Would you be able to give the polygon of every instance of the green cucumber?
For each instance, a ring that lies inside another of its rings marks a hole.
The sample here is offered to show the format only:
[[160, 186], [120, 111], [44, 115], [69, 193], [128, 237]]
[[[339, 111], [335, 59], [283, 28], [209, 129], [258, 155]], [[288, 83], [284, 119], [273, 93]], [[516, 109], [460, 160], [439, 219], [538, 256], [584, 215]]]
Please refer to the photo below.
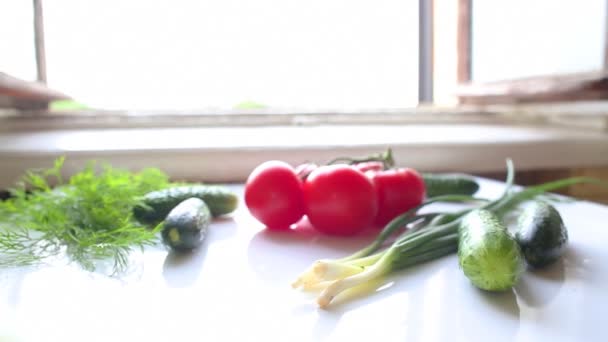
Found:
[[142, 199], [142, 204], [135, 207], [133, 211], [134, 217], [142, 223], [151, 224], [156, 224], [163, 220], [173, 208], [186, 199], [194, 197], [203, 200], [207, 205], [213, 217], [219, 216], [231, 213], [237, 208], [238, 202], [238, 198], [236, 194], [221, 186], [196, 185], [190, 186], [178, 186], [148, 193]]
[[443, 195], [457, 194], [462, 195], [474, 195], [479, 189], [479, 185], [473, 177], [463, 174], [442, 174], [424, 173], [422, 175], [426, 188], [426, 193], [427, 197], [433, 197]]
[[458, 254], [459, 264], [467, 278], [477, 287], [489, 291], [502, 291], [513, 287], [517, 282], [524, 268], [524, 260], [518, 244], [495, 214], [487, 210], [477, 209], [472, 211], [463, 218], [459, 228], [459, 237]]
[[194, 197], [184, 200], [172, 209], [165, 219], [162, 226], [161, 235], [163, 243], [172, 249], [178, 251], [185, 251], [193, 249], [199, 246], [205, 238], [211, 221], [211, 214], [209, 209], [203, 200]]
[[535, 201], [529, 206], [525, 208], [518, 222], [518, 226], [515, 237], [520, 246], [526, 261], [529, 265], [535, 268], [541, 268], [554, 262], [561, 257], [566, 248], [568, 240], [568, 233], [563, 221], [558, 211], [551, 205], [542, 201]]

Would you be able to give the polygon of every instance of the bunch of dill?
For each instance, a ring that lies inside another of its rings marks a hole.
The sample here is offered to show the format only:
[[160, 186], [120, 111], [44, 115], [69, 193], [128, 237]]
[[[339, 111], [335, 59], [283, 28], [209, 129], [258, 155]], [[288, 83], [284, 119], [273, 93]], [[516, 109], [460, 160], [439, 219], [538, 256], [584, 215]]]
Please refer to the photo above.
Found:
[[137, 222], [132, 215], [132, 208], [139, 203], [141, 197], [148, 192], [164, 188], [171, 185], [166, 174], [157, 169], [149, 168], [136, 173], [91, 162], [81, 171], [75, 174], [64, 182], [61, 173], [65, 158], [59, 158], [49, 170], [28, 171], [14, 189], [10, 190], [11, 198], [0, 202], [0, 267], [10, 267], [40, 264], [49, 258], [64, 254], [87, 270], [94, 271], [99, 261], [108, 260], [112, 261], [112, 274], [119, 274], [128, 268], [129, 254], [133, 249], [157, 243], [158, 227], [151, 229]]

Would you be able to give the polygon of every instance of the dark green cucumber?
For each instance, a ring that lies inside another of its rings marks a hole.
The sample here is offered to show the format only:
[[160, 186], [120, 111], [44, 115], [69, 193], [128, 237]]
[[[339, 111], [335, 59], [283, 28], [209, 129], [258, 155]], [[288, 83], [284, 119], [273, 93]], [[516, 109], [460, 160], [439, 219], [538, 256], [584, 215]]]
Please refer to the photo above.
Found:
[[164, 244], [177, 251], [185, 251], [193, 249], [199, 246], [205, 238], [211, 221], [211, 214], [209, 208], [202, 199], [192, 197], [183, 201], [170, 211], [163, 223], [161, 234], [162, 240]]
[[459, 229], [459, 239], [458, 252], [459, 264], [467, 278], [477, 287], [489, 291], [502, 291], [513, 287], [517, 282], [524, 268], [524, 261], [518, 244], [494, 213], [481, 209], [476, 209], [467, 214], [461, 222]]
[[194, 197], [203, 200], [207, 205], [213, 217], [224, 215], [233, 212], [237, 207], [238, 203], [238, 199], [237, 195], [225, 188], [220, 186], [196, 185], [191, 186], [184, 186], [174, 187], [148, 193], [142, 199], [142, 205], [134, 207], [134, 217], [142, 223], [154, 224], [163, 220], [173, 208], [186, 199]]
[[443, 195], [455, 194], [464, 195], [474, 195], [479, 189], [479, 184], [470, 176], [462, 174], [449, 174], [451, 173], [441, 174], [425, 173], [422, 175], [426, 188], [426, 193], [427, 197], [433, 197]]
[[568, 233], [563, 221], [558, 211], [551, 205], [545, 202], [539, 201], [535, 201], [529, 206], [525, 208], [519, 220], [515, 237], [521, 248], [527, 263], [531, 266], [536, 268], [540, 268], [555, 262], [565, 251], [568, 240]]

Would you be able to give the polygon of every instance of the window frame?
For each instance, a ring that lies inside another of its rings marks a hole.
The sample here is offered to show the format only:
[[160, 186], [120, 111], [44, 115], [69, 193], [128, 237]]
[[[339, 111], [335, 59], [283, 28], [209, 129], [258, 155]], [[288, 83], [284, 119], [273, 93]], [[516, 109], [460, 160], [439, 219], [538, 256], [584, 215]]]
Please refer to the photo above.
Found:
[[[567, 94], [554, 96], [555, 89], [546, 83], [561, 84], [550, 77], [536, 78], [522, 81], [507, 81], [494, 84], [471, 83], [472, 19], [473, 0], [459, 0], [453, 14], [457, 17], [455, 78], [459, 86], [457, 90], [458, 102], [456, 106], [438, 106], [433, 102], [435, 23], [435, 0], [419, 0], [419, 78], [419, 104], [416, 108], [351, 110], [347, 111], [322, 109], [306, 110], [287, 108], [217, 110], [165, 111], [136, 111], [78, 110], [50, 113], [44, 103], [57, 99], [70, 99], [66, 95], [42, 87], [46, 78], [43, 0], [33, 0], [36, 58], [39, 81], [26, 88], [37, 90], [25, 98], [30, 100], [38, 96], [43, 103], [34, 107], [18, 106], [17, 110], [0, 112], [0, 118], [6, 131], [12, 129], [63, 129], [131, 127], [187, 127], [193, 125], [216, 126], [266, 126], [270, 125], [337, 124], [435, 123], [482, 122], [493, 124], [513, 120], [513, 113], [521, 113], [516, 122], [537, 122], [539, 117], [544, 117], [546, 123], [570, 122], [571, 114], [566, 108], [568, 120], [553, 120], [557, 115], [552, 109], [544, 113], [542, 108], [534, 108], [539, 111], [531, 114], [529, 109], [513, 106], [501, 107], [496, 105], [557, 101], [561, 99], [586, 100], [604, 99], [604, 88], [608, 83], [608, 76], [585, 75], [582, 83], [576, 76], [569, 78], [570, 84], [566, 89], [562, 86], [561, 92]], [[538, 88], [539, 84], [550, 90], [545, 94], [529, 93], [528, 88]], [[608, 39], [605, 39], [606, 62], [608, 66]], [[603, 125], [595, 126], [602, 129]]]
[[[608, 24], [604, 36], [604, 68], [596, 73], [584, 73], [568, 75], [552, 75], [485, 83], [472, 81], [472, 22], [473, 0], [458, 0], [457, 8], [456, 51], [456, 80], [457, 84], [456, 95], [458, 105], [471, 104], [480, 105], [575, 101], [608, 99], [608, 30]], [[418, 9], [419, 24], [418, 65], [418, 92], [419, 106], [432, 104], [434, 99], [433, 89], [434, 77], [434, 4], [436, 0], [419, 0]], [[33, 0], [34, 37], [37, 77], [38, 83], [45, 84], [47, 71], [46, 62], [43, 5], [43, 0]], [[569, 82], [566, 90], [560, 82], [563, 78]], [[22, 101], [14, 101], [19, 104], [18, 109], [32, 109], [22, 105]], [[605, 17], [608, 22], [608, 5]], [[538, 87], [543, 89], [542, 93], [537, 92]], [[33, 109], [40, 109], [38, 104]], [[282, 111], [277, 108], [271, 111]]]
[[[493, 82], [475, 82], [472, 78], [472, 62], [473, 34], [472, 30], [473, 16], [473, 0], [458, 0], [457, 43], [457, 63], [458, 83], [456, 94], [459, 104], [464, 105], [468, 104], [485, 105], [535, 103], [574, 102], [596, 100], [608, 100], [608, 23], [606, 25], [602, 44], [604, 53], [603, 68], [597, 71], [569, 74], [556, 74], [513, 79]], [[606, 8], [605, 19], [608, 22], [608, 0]]]
[[45, 39], [42, 0], [33, 0], [33, 13], [34, 35], [34, 43], [36, 59], [37, 81], [46, 85], [47, 79], [46, 64], [46, 60]]

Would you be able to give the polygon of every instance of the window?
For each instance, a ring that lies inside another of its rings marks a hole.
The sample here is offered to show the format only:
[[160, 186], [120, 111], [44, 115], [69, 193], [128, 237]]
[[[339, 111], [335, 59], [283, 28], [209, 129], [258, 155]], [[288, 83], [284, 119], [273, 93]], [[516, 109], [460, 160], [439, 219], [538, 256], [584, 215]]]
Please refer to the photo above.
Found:
[[[36, 59], [44, 56], [48, 86], [69, 95], [89, 108], [68, 112], [32, 110], [21, 102], [8, 102], [11, 109], [0, 111], [0, 180], [12, 180], [26, 168], [46, 166], [53, 157], [64, 153], [73, 155], [74, 166], [88, 158], [103, 158], [129, 168], [158, 165], [177, 178], [229, 181], [242, 181], [254, 164], [273, 157], [295, 163], [305, 160], [322, 161], [337, 155], [367, 155], [391, 146], [400, 163], [426, 170], [501, 171], [505, 157], [513, 157], [522, 168], [560, 167], [605, 164], [606, 135], [599, 131], [608, 127], [605, 102], [585, 113], [576, 108], [542, 106], [527, 110], [522, 106], [491, 107], [485, 104], [608, 97], [602, 62], [605, 24], [600, 12], [607, 11], [604, 0], [550, 2], [543, 0], [505, 3], [464, 0], [453, 1], [351, 0], [279, 0], [122, 1], [32, 0], [43, 5], [44, 29], [32, 30], [32, 2], [19, 0], [0, 1], [0, 42], [11, 46], [0, 57], [0, 70], [29, 81], [36, 78]], [[557, 79], [528, 79], [537, 74], [579, 71], [599, 66], [598, 74], [554, 75]], [[552, 34], [548, 47], [522, 40]], [[34, 37], [44, 37], [45, 49], [33, 49]], [[499, 19], [523, 26], [510, 33]], [[548, 93], [529, 92], [530, 87], [537, 89], [549, 80]], [[49, 100], [63, 97], [49, 90], [42, 91]], [[573, 26], [559, 25], [571, 12]], [[551, 151], [575, 157], [556, 160]], [[542, 58], [527, 66], [527, 58], [542, 54]], [[2, 98], [2, 76], [0, 72], [0, 108], [7, 105]], [[546, 125], [568, 126], [568, 132]], [[556, 94], [554, 84], [561, 85], [562, 92]], [[547, 32], [537, 33], [546, 21]], [[557, 40], [571, 30], [576, 34]], [[27, 94], [41, 92], [38, 86]], [[538, 62], [550, 58], [554, 64]], [[581, 63], [570, 69], [570, 61]]]
[[0, 70], [22, 79], [32, 81], [36, 79], [36, 67], [33, 18], [32, 4], [28, 1], [18, 0], [3, 0], [0, 4], [0, 52]]
[[550, 0], [513, 0], [508, 2], [492, 1], [474, 1], [472, 9], [472, 80], [478, 82], [496, 81], [526, 77], [594, 71], [603, 68], [604, 51], [603, 40], [606, 29], [606, 0], [566, 0], [558, 2]]
[[[506, 80], [535, 78], [513, 86], [524, 94], [530, 88], [568, 84], [570, 88], [594, 88], [593, 94], [546, 97], [531, 93], [524, 101], [604, 98], [594, 90], [603, 83], [607, 7], [605, 0], [594, 0], [553, 2], [548, 0], [503, 2], [462, 0], [451, 2], [425, 0], [415, 1], [384, 0], [371, 2], [363, 0], [261, 1], [254, 2], [243, 0], [119, 1], [35, 0], [40, 15], [44, 3], [44, 30], [32, 30], [32, 5], [26, 1], [8, 0], [0, 4], [0, 32], [6, 53], [0, 56], [0, 70], [26, 80], [34, 80], [36, 73], [35, 58], [39, 59], [49, 86], [70, 95], [88, 107], [99, 109], [225, 110], [251, 108], [271, 108], [279, 111], [340, 110], [351, 111], [412, 108], [421, 99], [441, 104], [450, 103], [456, 94], [462, 103], [482, 103], [505, 102], [504, 97], [513, 99], [513, 87], [509, 85], [509, 94], [503, 94]], [[35, 50], [31, 43], [34, 37], [44, 39], [44, 48]], [[473, 83], [465, 87], [458, 86], [457, 81]], [[545, 77], [565, 74], [556, 80]]]
[[608, 99], [606, 63], [607, 54], [606, 23], [608, 8], [605, 0], [563, 1], [558, 2], [546, 0], [501, 2], [460, 0], [460, 13], [458, 27], [459, 81], [467, 84], [458, 89], [460, 102], [466, 104], [482, 104], [540, 102], [558, 102]]
[[416, 106], [418, 99], [418, 2], [395, 0], [368, 1], [364, 0], [258, 1], [237, 0], [173, 1], [101, 1], [58, 0], [44, 2], [44, 31], [48, 86], [68, 94], [89, 107], [104, 109], [190, 109], [212, 108], [225, 109], [240, 107], [363, 109], [370, 108], [400, 108]]

